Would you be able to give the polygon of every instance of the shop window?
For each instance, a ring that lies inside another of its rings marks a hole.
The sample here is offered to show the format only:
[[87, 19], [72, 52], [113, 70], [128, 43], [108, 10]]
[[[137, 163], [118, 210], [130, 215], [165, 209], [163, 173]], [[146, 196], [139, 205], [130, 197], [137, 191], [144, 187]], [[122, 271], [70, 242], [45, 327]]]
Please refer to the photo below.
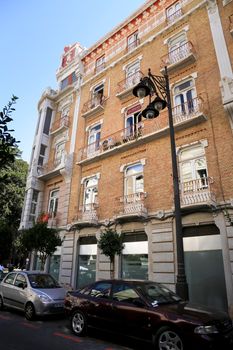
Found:
[[78, 261], [77, 282], [77, 287], [80, 288], [86, 285], [95, 281], [96, 279], [96, 268], [97, 246], [97, 241], [95, 237], [93, 236], [90, 236], [86, 237], [81, 237], [79, 241], [79, 252]]

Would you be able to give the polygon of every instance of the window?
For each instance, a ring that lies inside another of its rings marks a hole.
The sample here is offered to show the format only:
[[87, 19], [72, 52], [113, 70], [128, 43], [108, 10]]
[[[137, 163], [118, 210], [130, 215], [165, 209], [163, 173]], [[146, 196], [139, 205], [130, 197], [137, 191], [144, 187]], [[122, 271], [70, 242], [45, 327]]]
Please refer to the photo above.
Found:
[[127, 38], [127, 47], [128, 51], [132, 51], [135, 47], [137, 47], [139, 42], [138, 37], [138, 32], [136, 32], [134, 33]]
[[182, 15], [181, 5], [179, 1], [173, 4], [173, 5], [166, 9], [167, 20], [168, 24], [173, 22]]
[[136, 291], [126, 284], [117, 284], [113, 285], [113, 300], [126, 303], [130, 303], [130, 304], [134, 303], [135, 299], [137, 300], [139, 299], [139, 295], [136, 292]]
[[54, 190], [50, 192], [50, 196], [49, 201], [48, 211], [51, 216], [55, 217], [57, 213], [58, 203], [59, 194], [59, 190]]
[[16, 275], [16, 273], [11, 273], [9, 274], [8, 274], [4, 282], [5, 283], [12, 285], [13, 285], [14, 280]]
[[61, 81], [60, 85], [60, 89], [62, 90], [66, 88], [67, 86], [72, 84], [73, 83], [77, 80], [77, 77], [74, 71], [73, 73], [72, 73], [67, 77]]
[[41, 144], [40, 148], [40, 152], [38, 160], [38, 164], [39, 166], [43, 166], [45, 155], [46, 150], [46, 146], [42, 144]]
[[84, 211], [89, 211], [94, 209], [95, 204], [97, 204], [98, 188], [98, 180], [97, 176], [93, 176], [93, 177], [86, 179], [85, 183], [84, 184]]
[[57, 144], [55, 149], [54, 164], [55, 167], [61, 165], [61, 164], [63, 165], [64, 164], [65, 156], [65, 142], [63, 142], [58, 144]]
[[96, 60], [96, 66], [95, 70], [97, 74], [99, 72], [102, 71], [105, 67], [105, 56], [102, 56]]
[[140, 79], [140, 61], [136, 61], [136, 62], [128, 66], [126, 70], [126, 88], [129, 88], [138, 83]]
[[133, 201], [140, 200], [140, 193], [144, 192], [144, 188], [143, 169], [143, 165], [139, 163], [131, 166], [128, 166], [125, 170], [125, 198], [128, 203], [129, 200], [129, 202]]
[[194, 99], [196, 98], [196, 91], [193, 78], [180, 83], [174, 87], [174, 104], [175, 108], [174, 113], [175, 115], [180, 114], [189, 114], [195, 111], [195, 104], [198, 102]]
[[33, 190], [31, 204], [29, 219], [30, 222], [35, 222], [36, 215], [37, 203], [38, 203], [39, 191], [35, 190]]
[[179, 156], [179, 160], [181, 180], [184, 192], [199, 190], [208, 187], [208, 182], [207, 167], [205, 154], [203, 145], [199, 145], [191, 147], [181, 150]]
[[79, 288], [96, 281], [96, 268], [97, 246], [97, 241], [95, 236], [86, 236], [84, 237], [80, 237], [79, 242], [79, 253], [78, 260], [77, 281], [77, 287]]
[[94, 297], [95, 298], [103, 298], [108, 299], [110, 295], [111, 287], [111, 283], [105, 282], [100, 282], [96, 284], [95, 284], [91, 290], [90, 291], [90, 296]]
[[25, 276], [21, 274], [18, 274], [15, 280], [14, 286], [15, 285], [16, 287], [21, 286], [22, 288], [22, 286], [26, 287], [27, 284]]
[[143, 232], [131, 233], [133, 232], [128, 232], [124, 234], [123, 240], [124, 244], [124, 249], [122, 250], [121, 261], [121, 277], [129, 279], [144, 279], [142, 280], [148, 279], [148, 242], [147, 235]]
[[92, 156], [94, 154], [99, 151], [100, 145], [101, 128], [101, 124], [96, 124], [98, 125], [93, 126], [89, 129], [88, 140], [88, 147], [87, 151], [88, 155]]
[[51, 108], [47, 107], [45, 120], [44, 125], [43, 133], [47, 135], [49, 135], [50, 125], [51, 124], [52, 112], [53, 112]]
[[93, 88], [92, 92], [91, 103], [91, 108], [93, 108], [97, 107], [97, 106], [102, 104], [103, 100], [104, 86], [104, 84], [102, 83]]
[[182, 33], [174, 38], [173, 38], [168, 42], [169, 60], [169, 64], [173, 64], [180, 61], [188, 55], [190, 50], [189, 48], [189, 44], [187, 41], [186, 33], [184, 32]]
[[[142, 132], [142, 116], [140, 112], [138, 112], [134, 113], [133, 110], [138, 108], [141, 109], [141, 106], [136, 106], [136, 108], [133, 108], [127, 111], [127, 114], [125, 120], [125, 134], [126, 142], [128, 139], [132, 139], [141, 136]], [[131, 111], [132, 109], [132, 113]]]
[[36, 130], [36, 136], [38, 134], [38, 130], [39, 130], [40, 123], [42, 112], [42, 110], [40, 110], [39, 113], [37, 125]]

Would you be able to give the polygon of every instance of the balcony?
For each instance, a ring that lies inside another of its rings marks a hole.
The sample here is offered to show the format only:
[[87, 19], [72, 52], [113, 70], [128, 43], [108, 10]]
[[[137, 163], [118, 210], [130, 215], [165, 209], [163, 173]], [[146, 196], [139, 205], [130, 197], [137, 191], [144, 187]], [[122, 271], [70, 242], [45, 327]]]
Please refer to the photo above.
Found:
[[229, 17], [229, 29], [232, 36], [233, 36], [233, 15], [232, 13]]
[[170, 15], [167, 15], [167, 25], [169, 25], [173, 23], [179, 18], [183, 15], [183, 12], [181, 8], [179, 9], [175, 12]]
[[61, 118], [60, 119], [55, 121], [52, 125], [51, 129], [50, 130], [50, 135], [54, 135], [65, 130], [65, 129], [69, 128], [69, 117], [67, 116], [65, 116]]
[[138, 193], [134, 193], [120, 198], [120, 201], [118, 198], [119, 204], [116, 212], [115, 219], [116, 221], [121, 222], [125, 222], [133, 220], [142, 220], [146, 218], [147, 216], [147, 210], [144, 204], [145, 199], [146, 197], [146, 193], [144, 192], [140, 192]]
[[[161, 58], [162, 64], [162, 66], [167, 66], [168, 71], [171, 72], [178, 68], [181, 68], [196, 61], [196, 52], [194, 47], [190, 41], [189, 41], [175, 49], [171, 51], [167, 54], [165, 55]], [[162, 68], [161, 70], [162, 74], [164, 72], [164, 68]]]
[[[117, 132], [101, 138], [101, 139], [84, 147], [79, 150], [78, 159], [78, 163], [87, 162], [91, 162], [98, 157], [99, 158], [103, 158], [118, 152], [122, 150], [122, 152], [135, 147], [135, 145], [145, 144], [151, 141], [162, 137], [169, 134], [168, 118], [166, 109], [158, 116], [160, 117], [151, 120], [147, 120], [123, 129]], [[173, 121], [175, 130], [180, 130], [202, 122], [207, 119], [204, 109], [204, 101], [200, 98], [197, 97], [173, 108]]]
[[91, 98], [91, 99], [84, 103], [83, 107], [81, 112], [83, 117], [87, 117], [104, 110], [105, 104], [107, 99], [105, 96], [101, 95], [98, 95]]
[[215, 195], [211, 190], [211, 186], [213, 182], [213, 179], [209, 177], [203, 177], [201, 178], [181, 183], [180, 200], [181, 198], [181, 207], [186, 208], [184, 207], [204, 206], [202, 205], [209, 206], [216, 206], [216, 200]]
[[72, 223], [72, 226], [74, 226], [77, 228], [88, 227], [92, 226], [96, 226], [98, 223], [98, 217], [97, 212], [98, 204], [96, 203], [91, 203], [80, 207], [78, 213], [78, 214], [74, 219]]
[[130, 95], [132, 95], [132, 91], [134, 87], [135, 86], [139, 83], [141, 78], [143, 77], [143, 73], [140, 71], [138, 71], [126, 77], [125, 79], [118, 83], [117, 92], [116, 96], [121, 99], [122, 99]]
[[138, 45], [139, 47], [140, 41], [138, 38], [136, 39], [132, 42], [127, 44], [127, 52], [130, 52], [133, 51]]
[[51, 163], [44, 164], [43, 166], [37, 166], [37, 173], [38, 179], [43, 180], [47, 180], [61, 174], [61, 170], [65, 168], [66, 158], [66, 156], [63, 156], [60, 160], [60, 158]]

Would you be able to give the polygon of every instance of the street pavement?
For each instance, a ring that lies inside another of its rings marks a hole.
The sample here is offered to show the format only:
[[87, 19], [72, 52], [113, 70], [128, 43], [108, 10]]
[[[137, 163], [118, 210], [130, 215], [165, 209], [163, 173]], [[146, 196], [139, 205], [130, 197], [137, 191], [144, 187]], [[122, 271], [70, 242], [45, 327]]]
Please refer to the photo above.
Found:
[[137, 350], [141, 349], [146, 350], [150, 348], [145, 344], [140, 344], [137, 342], [111, 334], [106, 334], [97, 330], [88, 332], [88, 336], [84, 337], [76, 337], [71, 331], [69, 325], [69, 320], [63, 317], [51, 317], [41, 318], [34, 321], [27, 321], [22, 313], [14, 311], [2, 310], [4, 311], [0, 311], [0, 349], [3, 350], [81, 350]]

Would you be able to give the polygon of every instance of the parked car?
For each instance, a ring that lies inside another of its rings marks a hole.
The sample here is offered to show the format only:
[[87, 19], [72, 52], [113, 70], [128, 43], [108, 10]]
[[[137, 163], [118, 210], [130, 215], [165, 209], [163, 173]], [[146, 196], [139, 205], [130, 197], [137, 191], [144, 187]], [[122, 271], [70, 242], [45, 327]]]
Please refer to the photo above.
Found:
[[2, 281], [5, 276], [6, 276], [7, 272], [3, 270], [0, 270], [0, 283]]
[[14, 271], [7, 274], [0, 284], [0, 309], [7, 307], [24, 311], [25, 316], [28, 320], [32, 320], [38, 315], [43, 315], [56, 314], [64, 312], [64, 299], [66, 292], [50, 274], [36, 271]]
[[100, 328], [133, 337], [142, 339], [155, 344], [155, 349], [160, 350], [170, 349], [172, 350], [199, 349], [222, 349], [233, 348], [233, 325], [232, 321], [226, 313], [215, 311], [202, 307], [189, 304], [163, 285], [149, 281], [104, 280], [96, 282], [76, 291], [72, 291], [68, 292], [65, 301], [65, 312], [70, 316], [71, 328], [74, 334], [81, 336], [85, 334], [88, 327]]

